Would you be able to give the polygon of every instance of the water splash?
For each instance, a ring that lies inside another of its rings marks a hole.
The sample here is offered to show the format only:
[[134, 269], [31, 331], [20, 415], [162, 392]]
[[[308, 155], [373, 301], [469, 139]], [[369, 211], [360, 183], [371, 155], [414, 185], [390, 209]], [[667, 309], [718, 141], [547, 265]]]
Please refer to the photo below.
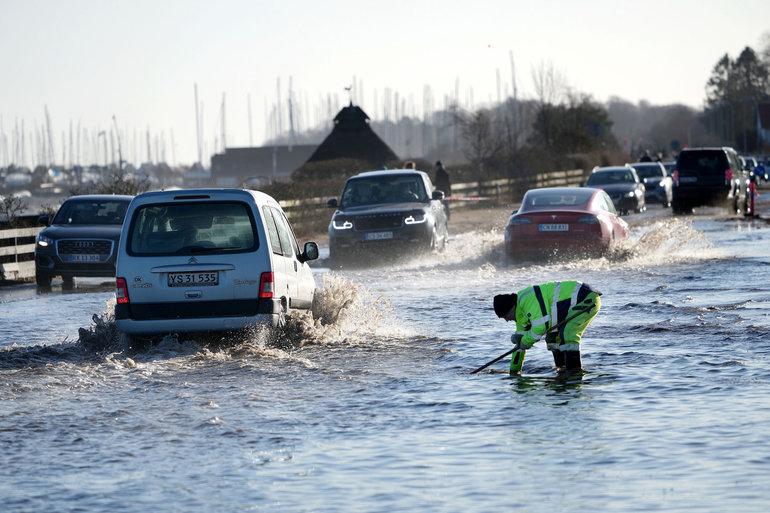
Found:
[[0, 369], [48, 366], [52, 364], [104, 364], [116, 369], [142, 369], [160, 360], [185, 359], [187, 364], [201, 364], [213, 361], [248, 360], [263, 358], [290, 361], [312, 368], [315, 364], [296, 350], [311, 345], [369, 346], [375, 344], [388, 344], [412, 334], [396, 321], [390, 303], [381, 296], [375, 295], [357, 283], [332, 273], [324, 276], [322, 288], [318, 289], [311, 312], [290, 312], [284, 325], [274, 329], [258, 326], [236, 332], [195, 335], [187, 334], [171, 334], [151, 340], [126, 336], [120, 333], [114, 319], [114, 299], [108, 301], [103, 312], [92, 315], [92, 325], [78, 329], [78, 341], [44, 346], [10, 346], [0, 350]]

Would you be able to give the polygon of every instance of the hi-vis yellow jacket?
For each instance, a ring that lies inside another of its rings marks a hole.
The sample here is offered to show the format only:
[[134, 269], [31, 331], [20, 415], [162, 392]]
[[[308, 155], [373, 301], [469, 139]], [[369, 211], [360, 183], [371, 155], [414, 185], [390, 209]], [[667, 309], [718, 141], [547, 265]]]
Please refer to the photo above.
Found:
[[[575, 281], [563, 281], [561, 282], [549, 282], [528, 287], [517, 292], [517, 302], [515, 315], [516, 323], [516, 333], [523, 335], [521, 343], [524, 348], [531, 348], [550, 328], [566, 318], [566, 312], [577, 304], [577, 297], [582, 283]], [[562, 319], [558, 318], [560, 311], [564, 313]], [[563, 302], [569, 299], [569, 307]], [[557, 308], [557, 303], [561, 303], [561, 308]]]

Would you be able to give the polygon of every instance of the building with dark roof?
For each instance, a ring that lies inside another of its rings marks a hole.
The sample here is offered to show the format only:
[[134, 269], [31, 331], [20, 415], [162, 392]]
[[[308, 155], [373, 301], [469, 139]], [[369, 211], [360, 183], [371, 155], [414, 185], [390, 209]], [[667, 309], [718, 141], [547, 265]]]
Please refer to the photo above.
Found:
[[361, 108], [352, 104], [343, 108], [335, 117], [332, 131], [307, 160], [308, 163], [345, 158], [366, 161], [374, 168], [381, 168], [390, 162], [397, 161], [398, 157], [388, 145], [374, 132], [369, 123], [370, 118]]
[[239, 187], [245, 182], [258, 185], [276, 180], [287, 180], [292, 172], [301, 166], [318, 147], [317, 145], [281, 145], [277, 146], [226, 148], [224, 153], [213, 155], [211, 159], [211, 179], [216, 186], [223, 187]]

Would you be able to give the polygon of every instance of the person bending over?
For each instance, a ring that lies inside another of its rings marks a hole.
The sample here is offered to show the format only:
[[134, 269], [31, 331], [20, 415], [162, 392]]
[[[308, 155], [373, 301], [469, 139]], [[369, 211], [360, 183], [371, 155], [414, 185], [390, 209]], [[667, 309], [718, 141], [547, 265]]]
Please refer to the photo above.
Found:
[[586, 284], [576, 281], [560, 281], [530, 286], [512, 294], [495, 295], [493, 302], [494, 310], [499, 318], [516, 322], [516, 332], [510, 337], [516, 347], [511, 360], [511, 373], [519, 373], [523, 356], [516, 353], [530, 348], [545, 334], [547, 347], [552, 353], [557, 370], [575, 371], [581, 369], [580, 346], [583, 333], [597, 314], [601, 306], [601, 293]]

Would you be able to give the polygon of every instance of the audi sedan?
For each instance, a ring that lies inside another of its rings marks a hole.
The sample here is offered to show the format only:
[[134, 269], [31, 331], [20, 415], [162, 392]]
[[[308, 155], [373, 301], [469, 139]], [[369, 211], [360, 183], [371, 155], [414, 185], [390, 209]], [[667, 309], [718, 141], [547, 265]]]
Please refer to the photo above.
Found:
[[591, 188], [561, 187], [528, 190], [524, 196], [519, 210], [511, 215], [505, 230], [505, 249], [508, 256], [515, 257], [555, 256], [560, 254], [595, 255], [605, 254], [617, 241], [625, 240], [630, 232], [627, 223], [620, 218], [609, 196], [602, 190]]
[[83, 195], [72, 197], [65, 201], [52, 219], [46, 215], [39, 217], [40, 223], [46, 227], [38, 234], [35, 247], [36, 281], [38, 288], [44, 290], [50, 288], [53, 277], [61, 275], [65, 289], [74, 287], [74, 277], [115, 277], [116, 250], [124, 217], [133, 196], [105, 195]]

